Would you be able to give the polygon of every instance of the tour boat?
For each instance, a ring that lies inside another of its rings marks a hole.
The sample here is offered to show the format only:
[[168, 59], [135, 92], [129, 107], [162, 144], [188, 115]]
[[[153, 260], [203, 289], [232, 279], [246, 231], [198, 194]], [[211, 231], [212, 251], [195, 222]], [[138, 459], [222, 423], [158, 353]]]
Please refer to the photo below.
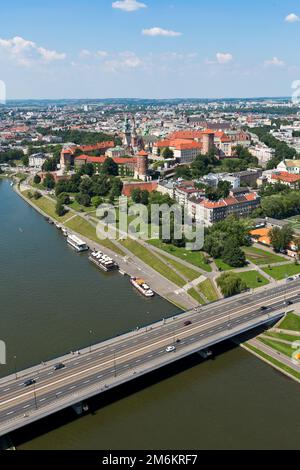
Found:
[[86, 243], [74, 235], [68, 235], [67, 242], [67, 243], [75, 249], [78, 253], [90, 250]]
[[152, 297], [154, 296], [154, 292], [151, 289], [145, 282], [143, 279], [135, 278], [137, 277], [132, 277], [130, 281], [133, 286], [141, 293], [145, 296], [148, 297]]

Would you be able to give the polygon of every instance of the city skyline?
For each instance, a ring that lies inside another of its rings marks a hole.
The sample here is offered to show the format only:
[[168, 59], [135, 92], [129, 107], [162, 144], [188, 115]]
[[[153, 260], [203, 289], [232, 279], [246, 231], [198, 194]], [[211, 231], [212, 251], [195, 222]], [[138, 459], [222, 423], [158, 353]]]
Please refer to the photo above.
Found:
[[58, 1], [15, 0], [5, 7], [0, 38], [0, 79], [6, 83], [8, 99], [54, 99], [67, 98], [80, 99], [113, 98], [223, 98], [273, 96], [290, 96], [292, 83], [300, 77], [300, 63], [295, 53], [300, 31], [300, 5], [294, 0], [283, 2], [264, 2], [264, 6], [257, 0], [242, 6], [235, 0], [229, 0], [225, 3], [218, 0], [212, 6], [193, 0], [188, 2], [160, 0], [119, 0], [89, 0], [88, 5], [81, 0], [74, 2], [68, 0]]

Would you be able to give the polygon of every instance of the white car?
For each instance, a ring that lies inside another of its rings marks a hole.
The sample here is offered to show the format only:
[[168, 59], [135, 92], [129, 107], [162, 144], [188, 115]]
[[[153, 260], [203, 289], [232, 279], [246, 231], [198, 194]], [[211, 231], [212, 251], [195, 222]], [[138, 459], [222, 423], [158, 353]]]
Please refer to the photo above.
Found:
[[176, 351], [176, 347], [174, 346], [169, 346], [166, 348], [166, 352], [169, 353]]

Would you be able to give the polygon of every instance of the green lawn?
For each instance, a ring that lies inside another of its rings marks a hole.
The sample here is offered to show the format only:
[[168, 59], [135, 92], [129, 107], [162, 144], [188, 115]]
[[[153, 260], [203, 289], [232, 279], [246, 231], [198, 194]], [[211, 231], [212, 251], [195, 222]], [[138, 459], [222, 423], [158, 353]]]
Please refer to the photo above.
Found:
[[97, 236], [95, 227], [81, 217], [77, 216], [64, 225], [72, 230], [101, 245], [105, 247], [122, 256], [125, 256], [125, 253], [117, 246], [113, 242], [108, 239], [104, 240], [100, 240]]
[[287, 330], [298, 331], [300, 332], [300, 317], [296, 315], [293, 313], [288, 313], [281, 323], [280, 324], [279, 328]]
[[215, 259], [215, 263], [220, 272], [225, 271], [226, 271], [234, 269], [233, 267], [227, 264], [220, 259]]
[[292, 347], [286, 344], [275, 341], [277, 340], [267, 339], [259, 337], [259, 341], [281, 353], [291, 358], [293, 354], [295, 351]]
[[163, 262], [151, 252], [142, 246], [141, 244], [134, 240], [128, 238], [128, 239], [124, 240], [120, 242], [123, 246], [129, 250], [136, 256], [163, 276], [178, 286], [182, 287], [187, 283], [183, 278], [179, 276], [173, 271]]
[[252, 271], [241, 272], [236, 274], [243, 280], [244, 280], [247, 285], [248, 289], [253, 289], [267, 285], [269, 282], [266, 278], [256, 271], [252, 269]]
[[257, 348], [247, 343], [245, 345], [247, 349], [248, 349], [254, 352], [258, 355], [265, 359], [269, 362], [283, 371], [287, 372], [288, 373], [292, 376], [293, 376], [299, 380], [300, 378], [300, 373], [289, 367], [277, 360], [268, 355]]
[[205, 303], [205, 301], [204, 300], [196, 290], [197, 289], [191, 288], [193, 289], [188, 290], [188, 294], [196, 300], [199, 304], [204, 305]]
[[171, 265], [178, 271], [186, 278], [189, 280], [187, 281], [192, 281], [196, 279], [201, 277], [201, 273], [198, 272], [186, 266], [181, 263], [174, 260], [166, 256], [160, 256], [169, 264]]
[[31, 191], [26, 191], [22, 194], [27, 198], [36, 206], [44, 212], [49, 216], [59, 222], [63, 223], [68, 219], [70, 218], [71, 214], [69, 213], [65, 214], [63, 217], [59, 217], [56, 213], [55, 209], [56, 205], [55, 201], [50, 200], [44, 197], [42, 197], [39, 199], [35, 200], [34, 198], [30, 199], [29, 198], [27, 193]]
[[211, 272], [212, 270], [211, 266], [205, 263], [204, 254], [200, 252], [195, 252], [187, 250], [184, 248], [178, 248], [173, 245], [169, 245], [164, 243], [160, 240], [150, 240], [148, 243], [170, 254], [188, 262], [189, 263], [202, 269], [207, 272]]
[[93, 207], [85, 207], [81, 205], [76, 201], [74, 201], [68, 206], [78, 212], [96, 212], [96, 209]]
[[300, 273], [300, 265], [296, 265], [292, 263], [286, 265], [270, 267], [271, 268], [263, 268], [264, 272], [272, 277], [276, 280], [281, 280], [286, 278]]
[[288, 261], [283, 257], [254, 247], [245, 247], [244, 250], [247, 259], [254, 264], [259, 265], [264, 265], [278, 263]]
[[208, 301], [211, 302], [218, 300], [218, 295], [213, 284], [210, 279], [207, 279], [207, 280], [201, 283], [198, 287]]
[[263, 333], [271, 338], [278, 339], [279, 339], [291, 342], [292, 343], [296, 341], [299, 341], [300, 343], [300, 336], [290, 335], [282, 333], [278, 333], [270, 331]]

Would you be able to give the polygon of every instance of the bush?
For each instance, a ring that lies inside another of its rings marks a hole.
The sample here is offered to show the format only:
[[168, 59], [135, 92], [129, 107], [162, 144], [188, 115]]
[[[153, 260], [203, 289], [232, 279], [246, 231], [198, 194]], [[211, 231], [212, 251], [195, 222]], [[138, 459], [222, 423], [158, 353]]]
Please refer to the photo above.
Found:
[[66, 193], [60, 193], [58, 197], [59, 201], [61, 201], [61, 203], [65, 205], [69, 205], [71, 202], [69, 195]]
[[64, 216], [67, 212], [63, 204], [60, 200], [58, 200], [56, 206], [56, 214], [60, 217]]
[[231, 273], [224, 273], [217, 279], [217, 283], [221, 290], [224, 297], [230, 297], [239, 294], [247, 289], [247, 284], [237, 275], [239, 274]]
[[80, 194], [76, 195], [76, 200], [79, 204], [84, 206], [86, 207], [90, 207], [91, 201], [91, 199], [89, 195], [84, 193], [78, 193]]
[[36, 201], [37, 200], [41, 198], [42, 196], [42, 194], [40, 192], [36, 191], [35, 193], [34, 191], [33, 197]]
[[39, 175], [35, 175], [33, 180], [34, 184], [40, 184], [41, 182], [41, 177]]

